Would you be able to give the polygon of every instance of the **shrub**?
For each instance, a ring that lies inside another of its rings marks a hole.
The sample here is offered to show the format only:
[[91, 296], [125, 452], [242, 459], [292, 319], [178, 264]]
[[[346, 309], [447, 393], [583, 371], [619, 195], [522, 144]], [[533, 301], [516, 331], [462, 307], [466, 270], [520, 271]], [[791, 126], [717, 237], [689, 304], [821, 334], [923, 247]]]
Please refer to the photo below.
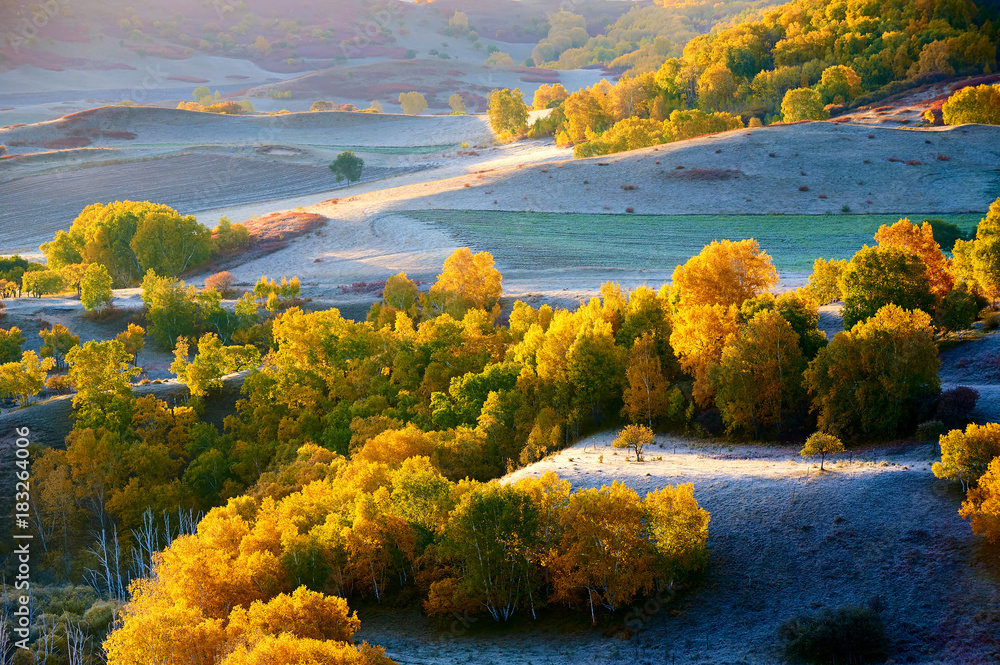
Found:
[[799, 616], [786, 621], [779, 629], [779, 636], [785, 644], [785, 656], [791, 660], [815, 663], [859, 663], [879, 660], [885, 651], [886, 639], [884, 625], [879, 615], [871, 609], [855, 606], [848, 606], [835, 609], [825, 609], [815, 616]]
[[217, 291], [225, 298], [231, 297], [234, 293], [233, 287], [236, 279], [228, 272], [224, 271], [209, 276], [205, 281], [205, 289], [213, 289]]

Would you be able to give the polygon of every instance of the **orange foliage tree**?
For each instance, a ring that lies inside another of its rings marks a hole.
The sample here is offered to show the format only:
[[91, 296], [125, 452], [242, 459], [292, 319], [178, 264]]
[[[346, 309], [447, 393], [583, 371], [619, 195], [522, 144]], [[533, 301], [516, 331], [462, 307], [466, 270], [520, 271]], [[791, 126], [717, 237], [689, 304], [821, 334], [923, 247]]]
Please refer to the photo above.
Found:
[[950, 272], [949, 262], [942, 252], [938, 243], [934, 240], [932, 226], [926, 221], [920, 226], [911, 223], [909, 219], [903, 218], [891, 226], [882, 225], [874, 237], [879, 246], [896, 246], [920, 257], [926, 265], [926, 271], [931, 291], [941, 298], [954, 286], [954, 278]]

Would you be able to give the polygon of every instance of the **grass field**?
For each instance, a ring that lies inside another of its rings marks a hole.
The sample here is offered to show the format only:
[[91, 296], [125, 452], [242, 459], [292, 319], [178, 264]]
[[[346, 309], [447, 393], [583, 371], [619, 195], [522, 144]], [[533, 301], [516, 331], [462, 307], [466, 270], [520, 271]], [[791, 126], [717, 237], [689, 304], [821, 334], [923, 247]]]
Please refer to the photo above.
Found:
[[[445, 225], [460, 241], [474, 249], [490, 251], [501, 266], [515, 268], [593, 267], [635, 269], [668, 269], [685, 261], [713, 240], [755, 238], [781, 271], [810, 271], [815, 258], [849, 258], [865, 244], [874, 245], [873, 236], [881, 224], [890, 224], [907, 215], [737, 215], [733, 216], [594, 214], [459, 210], [425, 210], [404, 213], [423, 221]], [[936, 216], [956, 224], [966, 232], [975, 226], [982, 215], [965, 214]], [[928, 215], [909, 215], [914, 222]]]

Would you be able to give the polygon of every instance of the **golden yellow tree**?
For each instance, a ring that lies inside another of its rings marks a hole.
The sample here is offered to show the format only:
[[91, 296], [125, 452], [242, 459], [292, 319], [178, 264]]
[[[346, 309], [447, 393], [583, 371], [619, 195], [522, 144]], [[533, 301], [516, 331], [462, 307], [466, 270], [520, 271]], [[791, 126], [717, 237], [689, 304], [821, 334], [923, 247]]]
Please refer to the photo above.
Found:
[[738, 333], [738, 305], [725, 305], [716, 304], [687, 306], [679, 308], [674, 317], [670, 343], [677, 355], [679, 363], [683, 369], [695, 377], [694, 396], [697, 402], [703, 406], [710, 403], [713, 395], [709, 373], [709, 367], [720, 360], [724, 348]]
[[663, 375], [654, 337], [651, 333], [647, 333], [635, 342], [629, 354], [626, 372], [627, 385], [623, 396], [624, 404], [622, 411], [635, 423], [645, 421], [648, 426], [652, 427], [654, 420], [665, 414], [667, 409], [666, 381]]
[[985, 473], [979, 480], [978, 487], [971, 489], [959, 512], [960, 516], [969, 520], [973, 533], [984, 536], [994, 545], [1000, 545], [1000, 455], [989, 464]]
[[672, 287], [679, 306], [712, 305], [741, 305], [744, 301], [768, 290], [778, 282], [778, 275], [769, 255], [760, 249], [759, 245], [753, 238], [736, 242], [727, 240], [713, 242], [684, 264], [676, 268], [672, 277]]
[[595, 607], [602, 606], [613, 611], [625, 606], [637, 595], [653, 590], [656, 576], [654, 552], [648, 543], [642, 503], [635, 492], [620, 482], [597, 489], [582, 489], [571, 495], [561, 516], [562, 536], [549, 562], [553, 588], [549, 601], [573, 604], [581, 603], [589, 609], [592, 621], [596, 623]]
[[932, 470], [935, 476], [961, 482], [964, 488], [975, 485], [986, 471], [987, 467], [993, 459], [1000, 456], [1000, 423], [988, 423], [984, 425], [971, 424], [964, 430], [953, 430], [940, 437], [940, 444], [942, 455], [941, 461], [934, 464]]
[[651, 445], [656, 440], [653, 432], [650, 428], [643, 425], [626, 425], [619, 433], [612, 443], [613, 447], [634, 451], [638, 463], [643, 461], [643, 450], [647, 445]]
[[495, 306], [502, 292], [502, 276], [495, 266], [493, 256], [487, 252], [473, 253], [467, 248], [459, 248], [445, 261], [443, 270], [430, 290], [431, 299], [440, 298], [442, 310], [456, 313], [460, 318], [468, 308], [480, 308], [488, 310]]

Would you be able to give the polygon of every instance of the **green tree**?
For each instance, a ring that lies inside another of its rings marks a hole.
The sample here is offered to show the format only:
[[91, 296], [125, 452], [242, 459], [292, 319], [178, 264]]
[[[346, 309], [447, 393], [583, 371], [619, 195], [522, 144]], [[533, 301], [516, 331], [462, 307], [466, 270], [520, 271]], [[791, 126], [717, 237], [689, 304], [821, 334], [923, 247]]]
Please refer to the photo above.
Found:
[[73, 348], [67, 353], [66, 360], [69, 366], [69, 379], [77, 389], [73, 399], [75, 428], [98, 428], [103, 427], [116, 432], [123, 432], [132, 425], [132, 413], [134, 408], [131, 381], [141, 371], [131, 365], [132, 356], [126, 350], [123, 344], [116, 340], [102, 342], [90, 341]]
[[192, 397], [199, 400], [214, 390], [221, 389], [223, 376], [230, 373], [255, 368], [260, 362], [260, 351], [252, 345], [242, 346], [223, 346], [218, 336], [210, 332], [202, 336], [198, 342], [198, 352], [193, 361], [189, 361], [189, 344], [184, 337], [178, 338], [174, 352], [175, 359], [169, 368], [188, 388]]
[[848, 331], [838, 333], [809, 365], [804, 374], [804, 383], [812, 398], [812, 408], [818, 415], [819, 429], [835, 435], [878, 436], [891, 437], [903, 433], [927, 415], [921, 412], [921, 405], [940, 390], [938, 371], [940, 366], [929, 315], [921, 311], [907, 311], [895, 305], [886, 305], [871, 318], [856, 324]]
[[861, 79], [852, 67], [843, 65], [835, 65], [824, 70], [821, 78], [820, 87], [825, 103], [841, 104], [852, 101], [861, 91]]
[[466, 112], [466, 106], [464, 100], [460, 94], [456, 93], [450, 96], [448, 100], [449, 106], [451, 107], [453, 115], [464, 115]]
[[168, 277], [160, 277], [153, 270], [146, 274], [142, 284], [142, 299], [147, 308], [146, 318], [149, 332], [160, 347], [166, 349], [173, 349], [179, 336], [189, 337], [193, 335], [197, 321], [198, 311], [195, 301], [196, 289]]
[[350, 185], [350, 182], [360, 181], [364, 164], [363, 158], [357, 157], [352, 151], [346, 151], [339, 154], [335, 160], [329, 166], [330, 170], [335, 174], [336, 181], [339, 182], [346, 179]]
[[758, 312], [740, 331], [739, 337], [724, 347], [720, 363], [710, 370], [712, 386], [716, 393], [716, 402], [729, 431], [744, 430], [758, 438], [769, 429], [779, 433], [788, 413], [797, 408], [802, 397], [802, 373], [806, 364], [799, 345], [799, 338], [792, 326], [776, 311]]
[[398, 100], [402, 108], [404, 114], [411, 115], [419, 115], [425, 112], [428, 107], [426, 99], [421, 93], [414, 91], [406, 93], [400, 93]]
[[931, 226], [933, 238], [939, 245], [941, 250], [950, 253], [953, 249], [957, 240], [963, 240], [967, 237], [956, 224], [939, 219], [934, 218], [922, 220], [921, 224], [926, 223]]
[[817, 91], [810, 88], [799, 88], [786, 92], [781, 105], [782, 118], [784, 122], [794, 122], [806, 120], [813, 121], [820, 121], [829, 119], [829, 113], [824, 107], [821, 94]]
[[113, 296], [112, 286], [113, 280], [107, 269], [104, 265], [97, 263], [92, 263], [88, 267], [81, 281], [81, 301], [87, 311], [93, 311], [102, 309], [111, 303]]
[[213, 256], [230, 256], [239, 254], [247, 250], [250, 245], [250, 239], [249, 232], [246, 226], [242, 224], [233, 224], [228, 217], [223, 216], [211, 233], [211, 252]]
[[808, 437], [800, 453], [802, 457], [812, 457], [817, 455], [821, 455], [821, 464], [820, 471], [824, 470], [825, 457], [829, 454], [835, 454], [844, 450], [844, 446], [840, 439], [830, 434], [823, 432], [816, 432]]
[[459, 574], [454, 594], [484, 608], [495, 621], [508, 621], [519, 608], [526, 607], [532, 611], [542, 602], [539, 592], [540, 575], [531, 559], [538, 536], [539, 517], [537, 508], [529, 495], [510, 485], [502, 485], [496, 482], [477, 486], [463, 496], [452, 513], [444, 532], [442, 551], [458, 563], [455, 569]]
[[510, 137], [520, 134], [525, 130], [528, 116], [528, 109], [523, 99], [523, 95], [519, 89], [512, 89], [493, 90], [489, 98], [489, 107], [487, 113], [492, 128], [495, 133], [503, 137]]
[[48, 294], [56, 293], [62, 290], [64, 285], [64, 281], [60, 272], [55, 270], [27, 271], [22, 278], [22, 291], [29, 293], [37, 297]]
[[961, 342], [962, 331], [970, 329], [976, 320], [979, 309], [979, 302], [975, 295], [970, 291], [968, 282], [962, 280], [954, 288], [945, 295], [937, 312], [937, 320], [941, 328], [947, 331], [957, 331]]
[[46, 358], [50, 357], [54, 359], [56, 369], [61, 369], [64, 364], [65, 355], [72, 348], [80, 344], [80, 337], [71, 333], [63, 324], [55, 324], [51, 329], [38, 331], [43, 343], [40, 352], [41, 357]]
[[139, 224], [130, 244], [144, 272], [154, 270], [157, 274], [174, 277], [207, 261], [211, 253], [211, 232], [192, 216], [181, 216], [175, 213], [154, 212], [144, 216]]
[[856, 253], [842, 273], [840, 284], [844, 302], [842, 313], [845, 328], [851, 328], [857, 323], [871, 317], [885, 305], [892, 304], [908, 310], [921, 310], [928, 313], [934, 313], [936, 299], [932, 292], [925, 262], [920, 257], [894, 245], [866, 247]]

